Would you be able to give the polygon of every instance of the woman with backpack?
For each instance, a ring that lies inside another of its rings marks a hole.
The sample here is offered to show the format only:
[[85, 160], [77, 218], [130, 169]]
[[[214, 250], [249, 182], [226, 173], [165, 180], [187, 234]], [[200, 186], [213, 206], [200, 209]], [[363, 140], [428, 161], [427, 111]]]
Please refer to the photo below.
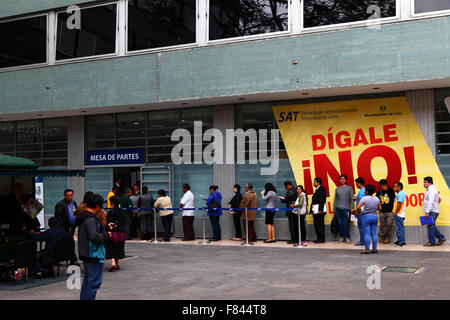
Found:
[[213, 231], [213, 238], [209, 241], [217, 241], [221, 240], [220, 216], [222, 215], [221, 205], [222, 199], [222, 194], [218, 191], [218, 186], [214, 185], [209, 187], [210, 194], [206, 202], [208, 209], [207, 213], [210, 218], [211, 223]]
[[[300, 219], [300, 226], [301, 236], [300, 245], [303, 246], [307, 246], [306, 237], [306, 224], [305, 219], [307, 211], [308, 203], [308, 199], [305, 191], [302, 185], [298, 185], [296, 188], [297, 196], [296, 202], [290, 206], [294, 208], [293, 213], [297, 215], [298, 215], [297, 219]], [[296, 229], [298, 235], [298, 222]]]

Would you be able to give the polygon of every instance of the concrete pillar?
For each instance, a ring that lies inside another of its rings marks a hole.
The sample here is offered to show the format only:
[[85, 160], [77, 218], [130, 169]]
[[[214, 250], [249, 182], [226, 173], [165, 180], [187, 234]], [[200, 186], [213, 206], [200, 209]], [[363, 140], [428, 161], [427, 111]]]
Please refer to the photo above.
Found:
[[[214, 184], [219, 186], [219, 190], [222, 195], [222, 206], [226, 208], [233, 195], [233, 186], [235, 183], [235, 164], [214, 164]], [[214, 122], [214, 127], [222, 132], [224, 137], [224, 157], [226, 157], [225, 143], [226, 129], [234, 129], [235, 125], [234, 112], [234, 105], [213, 106]], [[234, 237], [234, 226], [231, 215], [225, 210], [221, 219], [222, 239]]]

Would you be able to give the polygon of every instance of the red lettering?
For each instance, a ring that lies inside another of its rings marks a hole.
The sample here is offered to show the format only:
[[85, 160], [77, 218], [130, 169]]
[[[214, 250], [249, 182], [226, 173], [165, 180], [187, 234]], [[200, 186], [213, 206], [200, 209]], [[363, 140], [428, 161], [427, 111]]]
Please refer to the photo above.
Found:
[[420, 193], [418, 194], [419, 200], [419, 206], [421, 207], [423, 206], [423, 202], [425, 195], [424, 193]]
[[[317, 151], [325, 149], [326, 144], [326, 140], [324, 136], [322, 135], [313, 135], [312, 138], [312, 145], [313, 151]], [[318, 145], [318, 142], [321, 142], [321, 145]]]
[[382, 143], [382, 138], [378, 138], [378, 139], [376, 138], [375, 129], [374, 127], [370, 127], [369, 129], [370, 143], [373, 144]]
[[[339, 148], [343, 148], [350, 147], [352, 146], [351, 141], [351, 136], [349, 132], [345, 131], [340, 131], [336, 136], [336, 143]], [[342, 142], [342, 137], [345, 136], [344, 142]]]
[[396, 124], [389, 124], [391, 125], [387, 125], [383, 126], [384, 136], [385, 142], [391, 142], [398, 141], [398, 137], [394, 135], [396, 135]]
[[364, 133], [363, 129], [357, 129], [355, 134], [355, 138], [353, 146], [359, 146], [357, 145], [362, 144], [367, 145], [368, 143], [367, 139]]
[[392, 148], [385, 146], [372, 146], [365, 150], [360, 156], [358, 160], [357, 167], [357, 171], [359, 176], [364, 177], [367, 184], [371, 184], [378, 187], [378, 183], [373, 177], [371, 168], [371, 164], [374, 158], [380, 157], [385, 160], [388, 171], [386, 179], [391, 187], [398, 181], [400, 181], [402, 174], [402, 167], [400, 159], [397, 153]]
[[416, 207], [418, 203], [418, 199], [416, 194], [411, 194], [410, 197], [410, 202], [412, 207]]

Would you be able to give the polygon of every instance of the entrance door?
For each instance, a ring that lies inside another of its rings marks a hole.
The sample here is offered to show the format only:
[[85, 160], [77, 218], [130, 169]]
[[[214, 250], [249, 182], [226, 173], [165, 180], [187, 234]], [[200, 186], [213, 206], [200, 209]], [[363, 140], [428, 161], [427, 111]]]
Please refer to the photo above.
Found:
[[[118, 167], [114, 168], [114, 179], [117, 179], [118, 177], [122, 177], [124, 189], [128, 188], [132, 189], [133, 185], [138, 184], [140, 188], [141, 186], [141, 172], [140, 167]], [[111, 186], [113, 183], [112, 181]]]

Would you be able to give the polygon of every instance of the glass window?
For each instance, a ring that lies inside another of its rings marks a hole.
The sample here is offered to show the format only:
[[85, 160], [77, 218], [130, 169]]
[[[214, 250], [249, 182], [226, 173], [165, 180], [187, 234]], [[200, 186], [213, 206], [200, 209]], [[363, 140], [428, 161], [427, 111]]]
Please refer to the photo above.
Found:
[[61, 118], [59, 119], [51, 119], [43, 121], [43, 130], [42, 134], [43, 146], [43, 166], [62, 166], [67, 165], [68, 145], [68, 126], [66, 118]]
[[42, 125], [41, 121], [37, 120], [31, 121], [25, 121], [17, 123], [16, 132], [16, 156], [26, 158], [35, 161], [38, 166], [42, 164], [41, 160], [42, 156]]
[[32, 18], [0, 23], [0, 37], [2, 40], [0, 43], [0, 68], [20, 66], [43, 63], [46, 63], [47, 59], [47, 16], [41, 16]]
[[305, 28], [361, 21], [367, 20], [375, 14], [378, 14], [377, 10], [370, 8], [372, 6], [379, 7], [379, 18], [393, 17], [396, 16], [396, 0], [304, 0], [304, 26]]
[[168, 110], [166, 111], [159, 111], [149, 112], [148, 117], [148, 146], [147, 159], [149, 163], [162, 162], [171, 162], [171, 156], [172, 148], [178, 143], [175, 141], [171, 141], [171, 136], [173, 131], [180, 127], [180, 110]]
[[15, 154], [15, 134], [16, 130], [14, 122], [1, 122], [0, 125], [0, 153], [1, 153], [14, 156]]
[[81, 17], [81, 22], [80, 29], [69, 29], [68, 25], [72, 28], [70, 19], [72, 15], [65, 12], [58, 13], [57, 39], [56, 50], [56, 59], [61, 60], [107, 54], [116, 53], [116, 35], [117, 13], [117, 5], [112, 4], [110, 5], [81, 9], [80, 13]]
[[90, 116], [86, 118], [86, 150], [105, 149], [115, 149], [116, 120], [115, 115], [99, 115], [97, 116]]
[[129, 113], [125, 114], [117, 114], [117, 148], [123, 148], [140, 147], [144, 148], [146, 145], [146, 113]]
[[193, 43], [196, 43], [196, 0], [130, 0], [128, 3], [128, 50], [132, 51], [170, 46]]
[[436, 132], [436, 159], [442, 173], [448, 184], [450, 185], [450, 88], [443, 89], [437, 89], [435, 92], [435, 120], [436, 124], [435, 128]]
[[231, 0], [227, 1], [217, 0], [210, 0], [209, 15], [209, 39], [212, 40], [261, 34], [284, 31], [288, 31], [288, 0]]
[[415, 0], [414, 5], [415, 14], [416, 13], [421, 13], [437, 11], [450, 9], [450, 1], [448, 0]]

